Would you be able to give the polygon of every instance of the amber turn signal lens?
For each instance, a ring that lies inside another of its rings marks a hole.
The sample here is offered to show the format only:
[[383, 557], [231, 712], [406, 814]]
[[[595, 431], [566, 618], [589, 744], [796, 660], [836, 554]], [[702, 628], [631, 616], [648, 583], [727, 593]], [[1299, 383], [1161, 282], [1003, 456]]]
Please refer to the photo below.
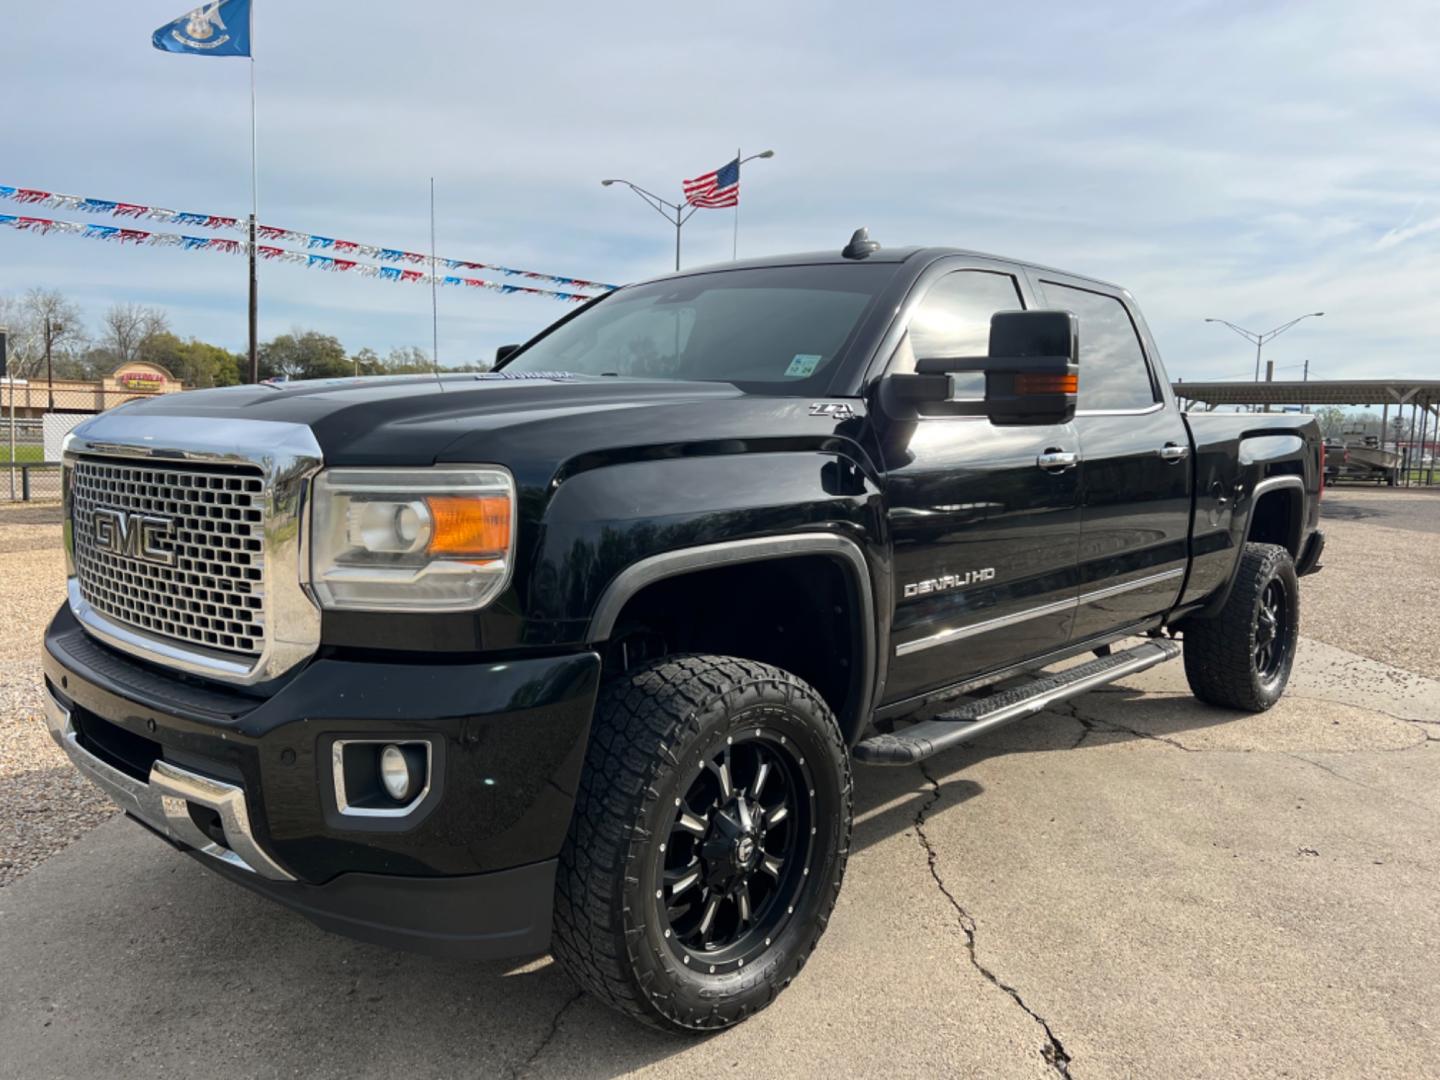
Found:
[[1078, 374], [1020, 374], [1016, 376], [1015, 390], [1018, 395], [1050, 394], [1073, 394], [1078, 392]]
[[511, 503], [508, 497], [431, 496], [424, 499], [434, 521], [428, 550], [431, 554], [464, 556], [504, 554], [509, 548], [511, 531]]

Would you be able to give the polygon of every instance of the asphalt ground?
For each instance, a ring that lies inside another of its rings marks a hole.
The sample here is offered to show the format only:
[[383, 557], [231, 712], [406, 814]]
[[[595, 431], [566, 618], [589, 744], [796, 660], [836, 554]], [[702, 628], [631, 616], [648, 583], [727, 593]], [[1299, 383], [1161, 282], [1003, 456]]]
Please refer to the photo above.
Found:
[[[583, 997], [551, 962], [470, 965], [410, 956], [333, 937], [208, 873], [124, 820], [110, 820], [0, 891], [0, 1076], [779, 1076], [1440, 1076], [1440, 680], [1440, 615], [1415, 601], [1440, 582], [1440, 497], [1345, 488], [1327, 493], [1327, 569], [1304, 582], [1303, 642], [1288, 696], [1268, 714], [1241, 717], [1197, 704], [1173, 662], [913, 768], [857, 770], [855, 848], [833, 923], [804, 972], [772, 1007], [733, 1031], [698, 1041], [655, 1035]], [[1403, 664], [1368, 657], [1404, 647]], [[1373, 588], [1347, 570], [1370, 565]]]

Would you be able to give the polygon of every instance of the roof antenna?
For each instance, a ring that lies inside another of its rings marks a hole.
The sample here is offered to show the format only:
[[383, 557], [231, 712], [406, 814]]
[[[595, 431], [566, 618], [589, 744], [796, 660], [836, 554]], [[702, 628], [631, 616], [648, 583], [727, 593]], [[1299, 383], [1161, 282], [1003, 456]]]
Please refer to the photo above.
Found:
[[436, 254], [435, 199], [434, 176], [430, 180], [430, 236], [431, 240], [430, 273], [432, 292], [432, 363], [437, 385], [443, 394], [444, 388], [440, 373], [440, 363], [438, 349], [438, 304], [437, 289], [438, 285], [436, 273], [437, 265]]
[[879, 250], [881, 245], [877, 242], [870, 239], [867, 227], [861, 227], [854, 232], [848, 244], [841, 252], [842, 258], [860, 260]]

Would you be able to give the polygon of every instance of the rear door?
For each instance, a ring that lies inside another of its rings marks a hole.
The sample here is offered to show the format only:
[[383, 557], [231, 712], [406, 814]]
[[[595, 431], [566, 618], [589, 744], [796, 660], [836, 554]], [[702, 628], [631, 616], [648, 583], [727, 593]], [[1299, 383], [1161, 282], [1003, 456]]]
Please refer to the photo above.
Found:
[[1077, 642], [1114, 631], [1168, 610], [1177, 600], [1188, 561], [1192, 484], [1190, 435], [1170, 393], [1133, 301], [1123, 290], [1109, 290], [1093, 283], [1040, 272], [1038, 283], [1048, 308], [1068, 310], [1077, 315], [1080, 353], [1078, 406], [1074, 422], [1083, 451], [1080, 540], [1080, 595], [1072, 638]]
[[[997, 427], [981, 417], [926, 417], [904, 424], [885, 419], [876, 411], [886, 476], [887, 517], [893, 544], [894, 609], [885, 702], [891, 702], [1062, 647], [1068, 639], [1074, 606], [1079, 528], [1079, 469], [1072, 465], [1046, 465], [1046, 455], [1079, 455], [1079, 441], [1073, 425]], [[985, 356], [992, 314], [1026, 308], [1020, 275], [1009, 265], [969, 259], [949, 263], [913, 306], [905, 330], [888, 361], [888, 371], [913, 371], [917, 356]]]

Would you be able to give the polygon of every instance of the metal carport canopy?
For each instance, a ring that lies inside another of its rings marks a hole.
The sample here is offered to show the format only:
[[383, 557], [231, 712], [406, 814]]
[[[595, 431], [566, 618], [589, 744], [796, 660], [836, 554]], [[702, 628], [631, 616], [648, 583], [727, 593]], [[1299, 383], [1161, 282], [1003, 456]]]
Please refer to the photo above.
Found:
[[1176, 397], [1212, 406], [1260, 404], [1283, 405], [1392, 405], [1401, 403], [1429, 408], [1440, 402], [1440, 380], [1388, 379], [1384, 380], [1324, 380], [1272, 382], [1226, 381], [1221, 382], [1177, 381], [1172, 384]]

